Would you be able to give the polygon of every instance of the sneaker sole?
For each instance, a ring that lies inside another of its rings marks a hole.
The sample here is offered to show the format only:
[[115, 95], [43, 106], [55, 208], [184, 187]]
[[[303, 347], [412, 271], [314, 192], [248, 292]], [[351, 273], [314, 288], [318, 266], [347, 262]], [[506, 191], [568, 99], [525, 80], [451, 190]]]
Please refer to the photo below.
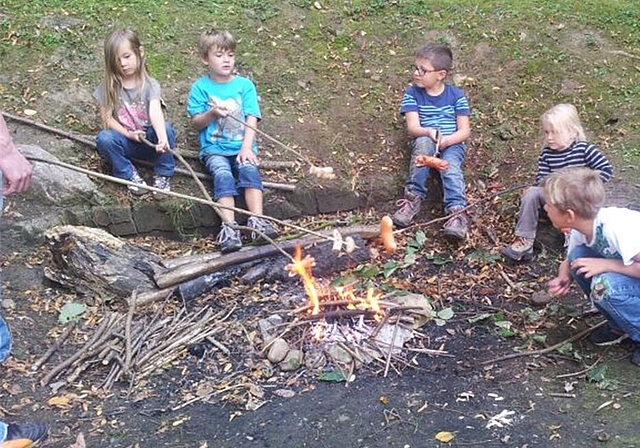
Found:
[[533, 260], [534, 256], [534, 252], [526, 252], [518, 254], [515, 253], [507, 249], [503, 249], [501, 252], [502, 255], [507, 258], [513, 261], [519, 262], [522, 261], [529, 261]]

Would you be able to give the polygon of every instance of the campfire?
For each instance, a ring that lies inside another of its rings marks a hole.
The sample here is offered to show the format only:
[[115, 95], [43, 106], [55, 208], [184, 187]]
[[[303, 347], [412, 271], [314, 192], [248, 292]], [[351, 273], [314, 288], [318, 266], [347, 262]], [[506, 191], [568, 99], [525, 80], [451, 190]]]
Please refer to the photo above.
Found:
[[[403, 354], [424, 353], [435, 355], [446, 355], [446, 351], [428, 349], [421, 346], [418, 328], [433, 316], [433, 311], [427, 299], [421, 295], [408, 294], [403, 296], [385, 295], [371, 287], [359, 292], [354, 286], [332, 287], [320, 285], [313, 276], [314, 258], [308, 255], [303, 258], [299, 246], [295, 251], [294, 262], [286, 266], [291, 276], [299, 276], [306, 294], [306, 303], [288, 312], [291, 321], [285, 324], [278, 315], [261, 321], [261, 328], [269, 360], [285, 370], [292, 370], [303, 365], [311, 371], [329, 372], [334, 368], [343, 375], [343, 379], [349, 380], [357, 368], [374, 363], [382, 365], [386, 376], [394, 360], [406, 365], [410, 363]], [[297, 336], [299, 348], [294, 350], [283, 337], [300, 328], [304, 329]], [[418, 339], [417, 347], [405, 347], [406, 342]], [[282, 327], [286, 327], [278, 337], [275, 331]], [[393, 367], [399, 373], [401, 368]]]

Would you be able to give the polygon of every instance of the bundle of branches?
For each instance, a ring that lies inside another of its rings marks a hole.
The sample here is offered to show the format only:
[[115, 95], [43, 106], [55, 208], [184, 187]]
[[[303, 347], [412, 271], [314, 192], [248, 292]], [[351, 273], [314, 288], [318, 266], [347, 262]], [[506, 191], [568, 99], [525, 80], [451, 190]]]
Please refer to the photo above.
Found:
[[[190, 345], [210, 340], [214, 334], [224, 331], [220, 324], [226, 320], [231, 313], [215, 312], [210, 307], [205, 307], [195, 312], [187, 312], [184, 308], [171, 316], [161, 318], [159, 312], [151, 316], [137, 315], [135, 321], [135, 299], [128, 314], [113, 312], [106, 314], [87, 342], [70, 357], [51, 369], [41, 380], [43, 387], [56, 380], [56, 388], [73, 383], [82, 374], [90, 370], [100, 370], [106, 373], [99, 386], [108, 390], [118, 381], [127, 379], [131, 390], [144, 379], [156, 372], [168, 366], [185, 352]], [[34, 367], [38, 368], [46, 359], [38, 360]], [[53, 353], [50, 351], [44, 356], [48, 357]], [[55, 349], [62, 344], [57, 343]]]

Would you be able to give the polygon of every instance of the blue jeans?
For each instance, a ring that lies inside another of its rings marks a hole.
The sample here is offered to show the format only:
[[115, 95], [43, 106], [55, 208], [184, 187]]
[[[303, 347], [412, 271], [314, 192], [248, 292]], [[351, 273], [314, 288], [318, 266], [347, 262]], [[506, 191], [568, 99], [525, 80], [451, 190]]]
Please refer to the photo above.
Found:
[[0, 422], [0, 442], [6, 441], [5, 440], [7, 433], [7, 425], [5, 422], [1, 421]]
[[207, 170], [212, 176], [213, 191], [214, 195], [213, 199], [217, 200], [224, 197], [238, 196], [240, 188], [253, 188], [263, 191], [263, 186], [259, 170], [257, 165], [248, 162], [242, 163], [237, 163], [236, 156], [208, 155], [204, 157], [203, 162]]
[[[162, 153], [157, 153], [154, 149], [149, 147], [143, 143], [134, 142], [119, 132], [112, 130], [104, 130], [98, 133], [96, 140], [97, 148], [100, 155], [111, 167], [114, 176], [122, 179], [129, 180], [133, 175], [134, 169], [130, 159], [146, 160], [154, 162], [154, 175], [157, 176], [169, 177], [173, 176], [175, 167], [174, 159], [172, 154], [168, 152]], [[170, 148], [176, 148], [175, 133], [171, 124], [167, 123], [166, 125], [168, 141]], [[158, 141], [155, 132], [151, 126], [146, 129], [146, 139], [154, 143]]]
[[[9, 355], [11, 350], [12, 341], [10, 332], [8, 326], [0, 314], [0, 362], [4, 361]], [[2, 422], [0, 422], [0, 441], [4, 440], [3, 436], [3, 430], [6, 430], [6, 426], [4, 429], [2, 426]], [[3, 208], [3, 197], [0, 192], [0, 215], [2, 214]], [[0, 189], [3, 184], [2, 172], [0, 170]], [[0, 303], [2, 300], [2, 289], [0, 283]]]
[[[572, 270], [572, 275], [581, 288], [592, 300], [597, 309], [605, 316], [611, 326], [624, 332], [635, 342], [640, 342], [640, 279], [617, 273], [608, 272], [600, 274], [588, 279]], [[567, 255], [570, 263], [579, 258], [604, 258], [599, 254], [586, 246], [582, 245], [575, 248]]]
[[[440, 157], [449, 163], [449, 167], [445, 170], [440, 172], [444, 193], [444, 204], [445, 212], [449, 212], [453, 207], [465, 207], [467, 204], [465, 197], [465, 182], [462, 167], [466, 151], [465, 145], [459, 144], [449, 147], [441, 151]], [[427, 180], [431, 169], [427, 167], [415, 167], [415, 160], [418, 155], [427, 155], [431, 156], [435, 154], [435, 144], [431, 138], [427, 137], [417, 137], [412, 144], [412, 155], [410, 163], [409, 178], [405, 186], [405, 190], [409, 192], [418, 195], [422, 200], [426, 199], [427, 193]]]

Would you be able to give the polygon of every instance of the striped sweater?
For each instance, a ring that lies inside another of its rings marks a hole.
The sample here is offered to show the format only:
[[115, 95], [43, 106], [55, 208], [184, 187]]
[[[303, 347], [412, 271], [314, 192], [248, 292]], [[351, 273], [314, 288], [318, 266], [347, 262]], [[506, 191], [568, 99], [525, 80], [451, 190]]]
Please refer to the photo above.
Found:
[[541, 151], [538, 161], [538, 170], [536, 180], [536, 184], [540, 184], [543, 179], [553, 172], [569, 167], [587, 167], [597, 171], [603, 182], [609, 181], [613, 174], [613, 169], [611, 164], [605, 156], [600, 151], [598, 147], [586, 141], [575, 141], [569, 148], [559, 151], [553, 150], [546, 146]]

